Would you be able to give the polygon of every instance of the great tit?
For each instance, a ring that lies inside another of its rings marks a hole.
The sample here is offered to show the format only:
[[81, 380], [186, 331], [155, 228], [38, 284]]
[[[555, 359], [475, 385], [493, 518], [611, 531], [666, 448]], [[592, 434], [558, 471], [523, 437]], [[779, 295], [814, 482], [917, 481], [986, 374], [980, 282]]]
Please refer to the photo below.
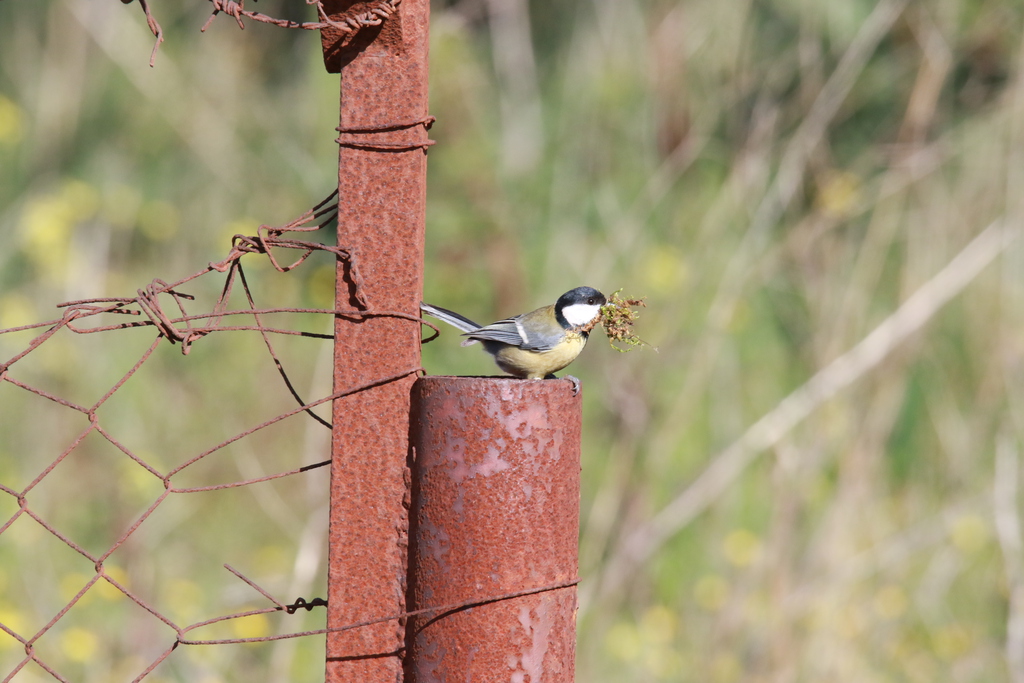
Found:
[[601, 307], [607, 303], [606, 297], [599, 291], [590, 287], [578, 287], [560, 296], [555, 303], [530, 312], [482, 326], [455, 312], [421, 302], [421, 310], [463, 331], [466, 340], [462, 342], [462, 347], [481, 342], [485, 350], [490, 353], [501, 370], [516, 377], [530, 379], [554, 378], [554, 373], [566, 367], [582, 352], [589, 335], [584, 329], [599, 316]]

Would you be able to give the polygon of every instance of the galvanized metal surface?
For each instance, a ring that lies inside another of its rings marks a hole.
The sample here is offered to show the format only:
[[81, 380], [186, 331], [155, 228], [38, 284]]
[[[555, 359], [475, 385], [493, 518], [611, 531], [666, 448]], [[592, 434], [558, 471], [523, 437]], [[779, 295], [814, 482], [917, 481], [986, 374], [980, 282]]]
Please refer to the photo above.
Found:
[[[409, 610], [487, 597], [576, 579], [578, 555], [581, 399], [568, 380], [520, 380], [507, 378], [423, 377], [413, 387], [411, 439], [414, 450], [412, 510], [410, 520]], [[406, 681], [418, 683], [453, 681], [528, 683], [570, 683], [574, 680], [576, 587], [572, 586], [446, 613], [409, 618]]]
[[[359, 293], [371, 311], [396, 311], [417, 317], [422, 293], [423, 233], [426, 173], [427, 61], [428, 0], [404, 0], [373, 34], [389, 38], [385, 41], [362, 40], [344, 55], [341, 82], [338, 243], [349, 249], [359, 273]], [[414, 374], [335, 401], [333, 419], [328, 628], [404, 611], [407, 541], [409, 400]], [[334, 383], [336, 390], [411, 372], [420, 366], [419, 325], [403, 318], [379, 317], [357, 321], [337, 319]], [[326, 678], [328, 682], [389, 683], [401, 680], [404, 633], [401, 622], [393, 621], [328, 635]], [[336, 304], [339, 309], [359, 307], [354, 278], [339, 270]], [[372, 3], [340, 1], [323, 3], [332, 21], [343, 22], [350, 13], [365, 12]]]

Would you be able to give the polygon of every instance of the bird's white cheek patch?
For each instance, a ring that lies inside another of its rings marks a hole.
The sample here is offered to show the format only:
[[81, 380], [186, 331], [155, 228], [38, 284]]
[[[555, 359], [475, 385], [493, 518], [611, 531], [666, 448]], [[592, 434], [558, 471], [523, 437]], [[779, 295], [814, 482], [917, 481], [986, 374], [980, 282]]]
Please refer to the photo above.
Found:
[[572, 326], [577, 326], [584, 325], [592, 321], [599, 313], [600, 307], [595, 305], [581, 304], [573, 304], [562, 309], [562, 314], [568, 323]]

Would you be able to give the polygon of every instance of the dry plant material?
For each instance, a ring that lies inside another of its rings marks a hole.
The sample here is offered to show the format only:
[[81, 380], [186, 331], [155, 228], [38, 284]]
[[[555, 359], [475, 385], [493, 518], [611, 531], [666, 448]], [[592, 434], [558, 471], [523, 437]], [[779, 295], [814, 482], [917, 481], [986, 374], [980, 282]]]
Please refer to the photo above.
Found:
[[[601, 307], [600, 314], [596, 320], [588, 326], [588, 331], [598, 324], [603, 325], [611, 347], [620, 352], [626, 352], [637, 346], [651, 346], [632, 331], [632, 326], [639, 317], [639, 313], [632, 309], [646, 307], [645, 298], [624, 298], [619, 296], [621, 289], [611, 294], [606, 304]], [[616, 342], [626, 345], [626, 349], [617, 345]]]

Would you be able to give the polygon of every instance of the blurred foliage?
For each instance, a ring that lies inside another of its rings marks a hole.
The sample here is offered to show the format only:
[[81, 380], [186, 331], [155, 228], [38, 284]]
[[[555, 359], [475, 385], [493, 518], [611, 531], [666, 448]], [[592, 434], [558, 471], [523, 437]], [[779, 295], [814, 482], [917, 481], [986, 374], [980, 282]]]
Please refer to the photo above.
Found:
[[[1023, 252], [1013, 245], [917, 334], [786, 433], [616, 588], [603, 581], [606, 568], [629, 552], [623, 540], [643, 528], [751, 426], [827, 364], [854, 346], [996, 219], [1020, 224], [1024, 182], [1024, 98], [1020, 70], [1024, 4], [980, 0], [812, 2], [808, 0], [454, 0], [434, 3], [431, 32], [431, 135], [425, 299], [483, 321], [539, 306], [578, 284], [648, 296], [636, 332], [661, 351], [617, 354], [597, 339], [571, 370], [584, 381], [585, 422], [579, 681], [1021, 681], [1005, 656], [1009, 621], [1020, 616], [1021, 560], [1009, 534], [1020, 503], [992, 491], [1016, 482], [1024, 380]], [[328, 193], [334, 185], [337, 79], [323, 72], [317, 36], [220, 18], [201, 36], [207, 2], [150, 0], [168, 35], [152, 70], [147, 65], [152, 42], [138, 6], [98, 0], [2, 1], [0, 7], [0, 267], [0, 328], [53, 317], [58, 300], [130, 294], [154, 278], [179, 278], [226, 254], [230, 234], [289, 221]], [[110, 558], [132, 585], [175, 618], [188, 621], [264, 603], [219, 566], [227, 561], [280, 596], [324, 594], [326, 472], [313, 473], [230, 492], [168, 499], [142, 534]], [[165, 468], [289, 406], [259, 339], [221, 336], [203, 339], [187, 358], [168, 345], [125, 388], [104, 417], [132, 449]], [[38, 504], [89, 548], [101, 547], [154, 498], [153, 479], [110, 447], [86, 441], [47, 480]], [[167, 627], [97, 586], [40, 645], [80, 680], [129, 680], [172, 640]], [[91, 575], [87, 560], [21, 521], [0, 537], [0, 621], [38, 629]], [[311, 638], [269, 646], [179, 648], [152, 680], [320, 680], [324, 645]], [[148, 343], [147, 334], [65, 338], [18, 367], [19, 377], [88, 403], [123, 374]], [[0, 384], [0, 481], [26, 484], [87, 425], [82, 417]], [[196, 485], [256, 476], [324, 459], [327, 430], [291, 420], [253, 446], [242, 442], [193, 475]], [[261, 305], [328, 306], [331, 266], [321, 258], [285, 277], [247, 260]], [[282, 340], [287, 364], [306, 396], [326, 394], [331, 353], [324, 342]], [[490, 360], [448, 334], [424, 348], [424, 366], [438, 374], [491, 374]], [[236, 635], [314, 628], [315, 615], [240, 622]], [[308, 17], [304, 2], [270, 0], [258, 8], [274, 16]], [[0, 665], [18, 661], [22, 648], [0, 633]], [[0, 337], [4, 358], [28, 342], [23, 335]], [[90, 636], [99, 622], [125, 637], [113, 643]], [[287, 321], [320, 332], [327, 320]], [[7, 519], [17, 504], [3, 497], [0, 518]], [[189, 292], [213, 297], [212, 280]], [[45, 680], [37, 668], [17, 680]]]

